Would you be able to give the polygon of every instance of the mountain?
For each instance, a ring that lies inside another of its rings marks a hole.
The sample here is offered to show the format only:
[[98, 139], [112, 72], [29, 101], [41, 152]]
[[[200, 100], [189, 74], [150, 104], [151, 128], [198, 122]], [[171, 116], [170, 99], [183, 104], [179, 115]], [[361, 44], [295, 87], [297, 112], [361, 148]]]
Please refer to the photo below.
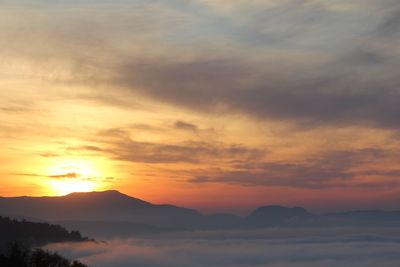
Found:
[[147, 224], [163, 227], [185, 227], [189, 225], [197, 225], [202, 220], [203, 216], [194, 210], [178, 207], [171, 205], [157, 205], [135, 198], [128, 196], [117, 191], [104, 191], [106, 192], [73, 193], [66, 196], [56, 197], [22, 197], [0, 198], [0, 213], [21, 216], [25, 216], [38, 218], [50, 221], [92, 221], [115, 222], [131, 222]]
[[104, 192], [74, 193], [60, 197], [24, 197], [0, 198], [0, 214], [6, 214], [15, 218], [35, 218], [46, 221], [54, 222], [70, 229], [78, 229], [94, 237], [123, 237], [131, 235], [157, 235], [181, 230], [240, 229], [251, 229], [269, 227], [301, 227], [360, 226], [400, 226], [400, 211], [382, 211], [378, 210], [341, 212], [318, 215], [310, 213], [306, 209], [299, 207], [290, 208], [281, 206], [263, 206], [256, 209], [244, 217], [228, 214], [203, 215], [194, 210], [170, 205], [163, 205], [153, 204], [121, 193], [117, 191], [106, 191]]
[[244, 221], [244, 224], [248, 227], [256, 227], [275, 226], [279, 225], [284, 226], [290, 225], [295, 226], [302, 224], [304, 224], [314, 218], [315, 216], [303, 208], [299, 207], [291, 208], [275, 205], [265, 206], [258, 208], [247, 216]]

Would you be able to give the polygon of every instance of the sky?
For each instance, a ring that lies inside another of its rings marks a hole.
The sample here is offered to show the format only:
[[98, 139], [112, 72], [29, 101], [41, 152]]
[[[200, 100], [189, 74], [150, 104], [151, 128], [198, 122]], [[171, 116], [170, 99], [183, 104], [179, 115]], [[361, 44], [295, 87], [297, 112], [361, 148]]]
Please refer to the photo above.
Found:
[[71, 192], [115, 189], [127, 194], [156, 203], [169, 203], [198, 209], [206, 213], [223, 211], [243, 214], [261, 205], [278, 204], [289, 206], [303, 206], [313, 211], [326, 211], [373, 208], [400, 209], [400, 140], [400, 2], [396, 0], [227, 0], [56, 0], [0, 0], [0, 196], [33, 195], [64, 195]]

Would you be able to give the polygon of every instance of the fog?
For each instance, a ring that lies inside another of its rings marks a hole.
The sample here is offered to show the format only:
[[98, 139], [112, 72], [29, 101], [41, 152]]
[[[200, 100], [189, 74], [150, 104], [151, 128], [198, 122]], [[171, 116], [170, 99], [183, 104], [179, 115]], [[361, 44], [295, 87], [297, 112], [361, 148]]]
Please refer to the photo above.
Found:
[[[386, 228], [384, 229], [375, 229], [373, 233], [365, 229], [362, 233], [352, 234], [350, 229], [329, 230], [324, 234], [322, 228], [316, 231], [309, 229], [291, 229], [287, 230], [279, 229], [273, 229], [249, 233], [247, 236], [244, 232], [205, 232], [187, 233], [179, 236], [154, 239], [117, 239], [94, 243], [66, 243], [49, 245], [46, 249], [55, 250], [70, 258], [77, 259], [91, 266], [108, 267], [180, 267], [231, 266], [235, 267], [254, 266], [289, 267], [341, 267], [345, 266], [360, 267], [379, 267], [400, 266], [400, 238], [397, 228]], [[278, 233], [273, 235], [274, 230]], [[357, 229], [352, 230], [356, 233]]]

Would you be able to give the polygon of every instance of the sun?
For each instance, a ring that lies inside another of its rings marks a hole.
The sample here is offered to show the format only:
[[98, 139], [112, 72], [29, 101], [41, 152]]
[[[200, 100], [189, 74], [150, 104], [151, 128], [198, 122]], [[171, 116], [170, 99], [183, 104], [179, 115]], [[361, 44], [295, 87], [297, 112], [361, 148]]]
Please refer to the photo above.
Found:
[[94, 163], [91, 161], [79, 159], [65, 159], [54, 163], [48, 168], [47, 173], [47, 185], [50, 192], [54, 195], [66, 195], [75, 192], [87, 192], [94, 191], [100, 187], [100, 177], [102, 177], [101, 173]]
[[96, 189], [96, 185], [95, 183], [91, 181], [79, 180], [63, 180], [59, 181], [50, 181], [51, 189], [55, 195], [67, 195], [71, 193], [78, 192], [90, 192], [95, 190]]

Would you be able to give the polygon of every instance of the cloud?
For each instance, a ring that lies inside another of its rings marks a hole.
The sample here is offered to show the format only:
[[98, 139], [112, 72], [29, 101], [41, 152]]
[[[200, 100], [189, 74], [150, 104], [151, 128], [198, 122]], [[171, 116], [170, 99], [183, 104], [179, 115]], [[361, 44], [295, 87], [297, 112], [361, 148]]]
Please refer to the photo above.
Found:
[[34, 110], [34, 106], [32, 103], [26, 102], [13, 102], [8, 99], [3, 99], [4, 103], [0, 103], [0, 110], [1, 112], [12, 113], [18, 113], [31, 112]]
[[61, 155], [54, 153], [49, 152], [45, 153], [42, 153], [38, 154], [42, 157], [47, 158], [59, 157]]
[[33, 173], [11, 173], [11, 175], [19, 176], [32, 177], [36, 177], [47, 178], [65, 180], [69, 180], [90, 181], [112, 182], [116, 178], [112, 177], [92, 177], [84, 176], [81, 174], [74, 172], [70, 172], [61, 174], [53, 175], [48, 175]]
[[393, 5], [392, 9], [389, 13], [389, 14], [383, 21], [379, 26], [377, 29], [377, 32], [378, 36], [383, 37], [393, 38], [394, 37], [399, 37], [400, 25], [400, 7], [398, 3]]
[[[178, 62], [165, 64], [155, 63], [147, 63], [144, 67], [138, 66], [126, 66], [120, 70], [121, 82], [124, 86], [132, 88], [142, 88], [142, 92], [155, 98], [189, 108], [202, 110], [247, 113], [259, 118], [280, 119], [317, 125], [348, 125], [352, 124], [382, 127], [397, 128], [400, 124], [398, 115], [400, 104], [400, 93], [397, 89], [398, 81], [395, 77], [396, 69], [389, 70], [379, 76], [364, 76], [374, 74], [366, 72], [359, 73], [351, 72], [349, 66], [339, 64], [335, 70], [326, 69], [325, 74], [320, 70], [314, 69], [314, 77], [298, 72], [294, 78], [289, 80], [285, 77], [293, 71], [276, 74], [268, 70], [263, 71], [253, 66], [239, 60], [213, 60], [207, 61]], [[382, 60], [380, 56], [358, 50], [353, 60], [359, 61], [378, 63]], [[338, 72], [340, 67], [346, 70]]]
[[182, 130], [194, 131], [195, 133], [198, 129], [198, 126], [194, 124], [182, 121], [176, 121], [174, 125], [175, 127], [176, 128]]
[[[66, 244], [57, 244], [48, 246], [48, 248], [59, 251], [64, 255], [72, 258], [76, 258], [92, 266], [107, 267], [132, 266], [155, 267], [173, 267], [228, 266], [232, 267], [257, 266], [286, 267], [313, 267], [322, 266], [341, 267], [346, 266], [359, 267], [372, 266], [392, 267], [397, 266], [400, 261], [398, 251], [400, 247], [400, 242], [398, 238], [388, 235], [344, 235], [320, 236], [310, 233], [312, 237], [301, 234], [302, 229], [288, 229], [296, 238], [289, 238], [281, 237], [276, 238], [264, 237], [249, 238], [232, 239], [228, 236], [212, 239], [205, 239], [200, 236], [188, 239], [144, 240], [139, 239], [110, 241], [106, 243]], [[360, 233], [360, 229], [352, 230]], [[396, 232], [396, 228], [390, 231]]]
[[74, 179], [80, 177], [80, 174], [72, 172], [69, 173], [68, 173], [57, 175], [52, 175], [46, 177], [53, 178], [72, 178]]
[[[129, 101], [136, 103], [136, 95], [140, 94], [174, 106], [213, 114], [217, 112], [242, 113], [263, 120], [282, 120], [315, 126], [336, 125], [366, 125], [372, 127], [399, 129], [399, 61], [397, 28], [398, 28], [398, 1], [337, 1], [330, 3], [315, 0], [303, 1], [294, 0], [282, 1], [174, 1], [137, 1], [129, 3], [125, 1], [90, 3], [84, 1], [75, 3], [77, 12], [72, 12], [63, 5], [42, 1], [52, 15], [42, 16], [27, 16], [25, 24], [15, 20], [14, 11], [8, 10], [3, 36], [13, 41], [13, 45], [3, 44], [6, 54], [12, 54], [12, 58], [24, 55], [36, 63], [46, 58], [52, 62], [51, 66], [62, 64], [69, 74], [66, 81], [93, 85], [92, 96], [115, 105], [119, 105], [103, 87], [111, 87], [117, 90], [125, 108], [129, 105]], [[18, 38], [11, 38], [16, 32], [24, 33]], [[371, 10], [375, 10], [376, 16], [369, 16]], [[39, 10], [31, 7], [34, 15]], [[90, 9], [99, 12], [86, 12]], [[47, 49], [42, 49], [45, 42]]]
[[[146, 132], [176, 130], [176, 123], [165, 128], [158, 128], [157, 126], [137, 125], [125, 128], [113, 128], [100, 131], [94, 141], [97, 145], [94, 150], [91, 146], [82, 146], [73, 149], [87, 151], [101, 151], [104, 155], [113, 159], [135, 163], [146, 163], [153, 168], [160, 168], [156, 164], [170, 164], [189, 163], [190, 165], [181, 166], [177, 165], [173, 170], [167, 166], [160, 166], [163, 173], [174, 179], [195, 184], [215, 183], [248, 186], [284, 187], [312, 189], [347, 188], [384, 189], [398, 186], [399, 170], [394, 167], [388, 168], [385, 162], [393, 162], [400, 157], [397, 150], [389, 148], [379, 148], [372, 146], [359, 149], [324, 149], [298, 158], [277, 160], [270, 156], [270, 152], [268, 147], [257, 148], [247, 145], [218, 142], [218, 138], [207, 138], [201, 135], [201, 130], [196, 131], [196, 139], [191, 140], [191, 135], [186, 139], [170, 142], [155, 142], [135, 140], [133, 132], [139, 129]], [[191, 133], [194, 125], [182, 121], [178, 127], [189, 128]]]
[[66, 150], [73, 151], [81, 151], [98, 152], [102, 152], [103, 150], [103, 149], [97, 146], [91, 145], [86, 145], [82, 146], [72, 147], [67, 147]]
[[[262, 150], [251, 148], [238, 144], [227, 144], [216, 142], [194, 141], [184, 141], [176, 143], [162, 143], [138, 141], [132, 139], [129, 135], [129, 131], [122, 129], [111, 129], [99, 132], [99, 137], [103, 138], [98, 142], [102, 142], [108, 147], [102, 150], [113, 156], [114, 159], [133, 162], [150, 163], [156, 164], [161, 163], [195, 163], [226, 160], [224, 161], [230, 161], [237, 158], [251, 160], [262, 157], [266, 153]], [[194, 127], [190, 124], [184, 124], [183, 128]]]
[[[267, 162], [263, 161], [243, 162], [236, 164], [234, 171], [226, 171], [222, 170], [214, 171], [210, 171], [204, 174], [197, 174], [187, 181], [194, 183], [219, 183], [238, 184], [248, 186], [277, 186], [318, 189], [319, 188], [351, 187], [387, 188], [394, 186], [398, 186], [399, 182], [395, 179], [399, 177], [399, 170], [391, 170], [369, 169], [368, 165], [371, 165], [377, 162], [376, 157], [387, 158], [399, 157], [399, 155], [389, 151], [374, 149], [362, 149], [364, 150], [344, 151], [330, 151], [314, 157], [304, 159], [297, 162]], [[363, 180], [360, 182], [358, 178], [364, 178], [375, 176], [386, 179], [375, 182], [367, 182]], [[357, 170], [357, 168], [368, 168], [365, 170]]]

